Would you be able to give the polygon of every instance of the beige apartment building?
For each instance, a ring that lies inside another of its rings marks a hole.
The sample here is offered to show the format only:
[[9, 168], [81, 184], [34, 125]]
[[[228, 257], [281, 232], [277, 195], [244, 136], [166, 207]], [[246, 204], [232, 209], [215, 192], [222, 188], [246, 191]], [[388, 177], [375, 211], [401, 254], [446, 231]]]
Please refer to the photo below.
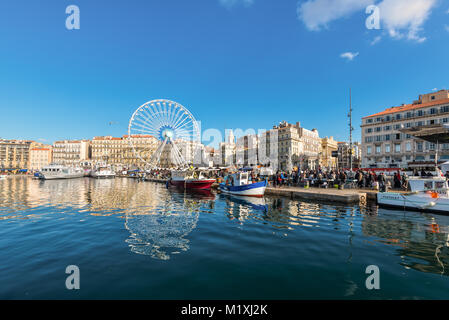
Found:
[[279, 169], [291, 171], [294, 167], [298, 167], [302, 170], [307, 169], [318, 169], [322, 142], [317, 129], [309, 130], [301, 127], [299, 121], [294, 125], [283, 121], [278, 126], [274, 126], [272, 129], [278, 131], [278, 153]]
[[0, 140], [0, 169], [28, 169], [30, 162], [30, 149], [36, 144], [34, 141], [26, 140]]
[[[441, 90], [436, 92], [420, 95], [419, 99], [410, 104], [404, 104], [400, 106], [389, 108], [381, 112], [362, 118], [362, 166], [374, 168], [407, 168], [410, 163], [419, 163], [434, 162], [437, 145], [414, 138], [408, 134], [401, 133], [399, 130], [405, 128], [410, 128], [429, 125], [449, 123], [449, 90]], [[438, 160], [449, 160], [449, 144], [439, 144]]]
[[131, 136], [125, 135], [122, 137], [114, 137], [110, 136], [98, 137], [94, 137], [91, 142], [91, 158], [93, 163], [104, 163], [114, 165], [126, 166], [143, 167], [145, 166], [145, 161], [150, 161], [152, 155], [154, 154], [158, 147], [158, 140], [154, 137], [150, 135], [133, 135]]
[[36, 146], [31, 148], [30, 151], [30, 161], [29, 169], [34, 171], [38, 171], [42, 169], [44, 167], [52, 163], [52, 146], [47, 146], [41, 145], [43, 146]]
[[337, 169], [337, 157], [333, 157], [333, 153], [338, 152], [338, 142], [331, 136], [332, 137], [328, 137], [322, 138], [321, 142], [321, 149], [320, 166], [329, 170], [333, 170]]
[[53, 162], [59, 164], [71, 166], [78, 166], [82, 162], [90, 159], [90, 140], [65, 140], [63, 141], [58, 141], [54, 142], [53, 147]]

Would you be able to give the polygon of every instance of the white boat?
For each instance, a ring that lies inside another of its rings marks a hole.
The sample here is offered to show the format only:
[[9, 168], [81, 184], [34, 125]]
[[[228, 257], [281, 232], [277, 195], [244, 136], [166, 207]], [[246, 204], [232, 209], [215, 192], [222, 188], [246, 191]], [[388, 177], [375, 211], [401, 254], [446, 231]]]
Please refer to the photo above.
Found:
[[94, 178], [114, 178], [116, 175], [114, 171], [109, 167], [107, 166], [99, 166], [90, 172], [90, 176]]
[[377, 201], [380, 206], [394, 207], [413, 210], [445, 213], [449, 214], [449, 190], [447, 180], [443, 177], [428, 177], [424, 178], [414, 177], [409, 177], [409, 184], [412, 192], [406, 193], [384, 192], [378, 193], [377, 197]]
[[265, 180], [261, 182], [251, 183], [249, 180], [249, 176], [248, 172], [239, 172], [228, 176], [225, 183], [221, 183], [219, 186], [221, 192], [234, 195], [246, 196], [255, 197], [263, 197], [267, 186], [267, 181]]
[[64, 179], [66, 179], [79, 178], [84, 176], [84, 171], [82, 168], [72, 167], [68, 167], [61, 165], [48, 165], [50, 166], [43, 167], [40, 173], [41, 178], [45, 180]]

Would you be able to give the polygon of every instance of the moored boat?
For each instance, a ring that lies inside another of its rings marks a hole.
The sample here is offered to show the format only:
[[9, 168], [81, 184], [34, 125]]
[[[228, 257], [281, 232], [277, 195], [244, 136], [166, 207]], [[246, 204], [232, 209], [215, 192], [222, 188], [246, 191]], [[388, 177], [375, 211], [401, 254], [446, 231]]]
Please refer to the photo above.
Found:
[[230, 175], [226, 178], [226, 182], [219, 185], [220, 192], [236, 195], [254, 197], [263, 197], [268, 184], [266, 180], [259, 182], [253, 182], [249, 181], [249, 174], [246, 172], [240, 172]]
[[48, 165], [50, 166], [43, 167], [40, 173], [41, 175], [41, 179], [47, 180], [64, 179], [68, 179], [84, 177], [84, 171], [82, 168], [74, 167], [68, 167], [61, 165]]
[[94, 178], [114, 178], [116, 175], [114, 171], [109, 167], [107, 166], [99, 166], [90, 172], [90, 176]]
[[381, 192], [377, 194], [377, 201], [380, 206], [403, 208], [404, 209], [423, 211], [435, 212], [449, 214], [449, 190], [447, 180], [443, 177], [428, 177], [424, 178], [414, 177], [410, 177], [409, 182], [411, 192], [407, 193], [391, 192]]
[[167, 186], [172, 186], [180, 188], [188, 189], [203, 190], [210, 190], [213, 184], [217, 180], [207, 177], [206, 172], [202, 171], [195, 171], [187, 170], [185, 171], [172, 171], [171, 175], [171, 179], [167, 182]]

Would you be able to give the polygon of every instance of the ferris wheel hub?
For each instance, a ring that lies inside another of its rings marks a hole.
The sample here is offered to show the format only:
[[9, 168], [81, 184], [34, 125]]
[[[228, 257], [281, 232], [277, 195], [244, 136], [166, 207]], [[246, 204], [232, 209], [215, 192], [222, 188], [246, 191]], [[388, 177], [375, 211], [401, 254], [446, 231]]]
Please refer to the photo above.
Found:
[[175, 136], [175, 132], [174, 129], [169, 126], [165, 126], [161, 128], [160, 133], [160, 139], [163, 141], [167, 139], [169, 141], [173, 140]]

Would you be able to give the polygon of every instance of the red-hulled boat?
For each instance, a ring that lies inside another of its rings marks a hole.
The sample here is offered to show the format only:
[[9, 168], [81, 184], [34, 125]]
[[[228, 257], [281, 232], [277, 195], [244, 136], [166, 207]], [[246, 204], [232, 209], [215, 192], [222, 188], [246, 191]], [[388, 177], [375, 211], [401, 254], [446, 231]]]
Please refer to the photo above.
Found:
[[172, 178], [168, 181], [168, 185], [180, 188], [196, 190], [210, 190], [213, 183], [217, 181], [215, 179], [207, 178], [204, 172], [198, 171], [172, 171]]

